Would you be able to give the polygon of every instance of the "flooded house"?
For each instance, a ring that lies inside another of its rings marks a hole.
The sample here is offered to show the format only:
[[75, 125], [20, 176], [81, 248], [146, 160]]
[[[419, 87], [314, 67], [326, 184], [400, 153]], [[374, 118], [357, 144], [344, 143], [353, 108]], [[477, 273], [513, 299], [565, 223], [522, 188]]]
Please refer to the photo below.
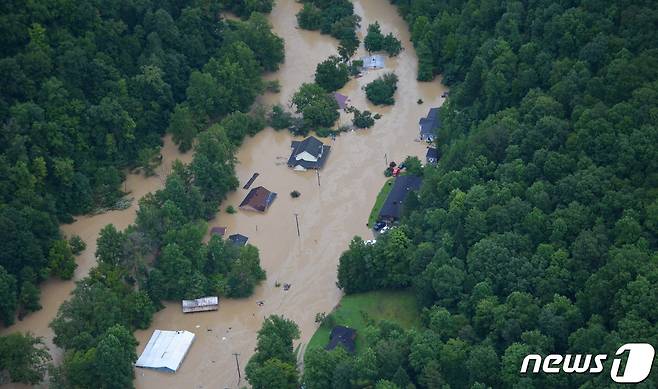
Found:
[[402, 175], [396, 178], [392, 188], [387, 197], [379, 213], [378, 220], [391, 223], [399, 220], [402, 212], [403, 203], [410, 192], [419, 190], [422, 183], [422, 178], [414, 175], [406, 174], [408, 175]]
[[244, 199], [239, 206], [240, 209], [261, 212], [265, 212], [271, 205], [276, 198], [277, 194], [268, 190], [262, 186], [257, 187], [252, 189], [251, 190]]
[[173, 331], [155, 330], [148, 342], [144, 350], [135, 364], [137, 367], [148, 368], [166, 372], [175, 373], [179, 368], [195, 338], [195, 334], [184, 330], [178, 331]]
[[210, 231], [211, 235], [216, 235], [221, 237], [225, 236], [226, 233], [228, 228], [224, 226], [213, 226]]
[[342, 94], [337, 92], [333, 92], [332, 95], [339, 107], [339, 109], [344, 110], [347, 108], [347, 103], [349, 100], [348, 96]]
[[248, 237], [244, 235], [240, 234], [233, 234], [228, 237], [228, 241], [233, 244], [237, 246], [245, 246], [248, 240]]
[[208, 311], [214, 311], [218, 310], [219, 306], [219, 300], [217, 296], [212, 296], [208, 297], [204, 297], [196, 299], [186, 300], [182, 300], [182, 309], [183, 313], [203, 312]]
[[327, 158], [331, 147], [322, 143], [322, 142], [313, 136], [311, 136], [301, 141], [292, 141], [291, 145], [292, 151], [291, 155], [288, 161], [288, 166], [298, 171], [305, 171], [309, 169], [321, 169]]
[[440, 126], [439, 108], [431, 108], [427, 116], [419, 120], [420, 140], [428, 142], [434, 142], [436, 135], [436, 131]]
[[354, 353], [356, 344], [355, 343], [357, 333], [356, 330], [348, 327], [340, 326], [335, 326], [332, 330], [330, 334], [330, 338], [329, 342], [324, 349], [331, 350], [335, 349], [339, 345], [343, 347], [350, 353]]
[[363, 61], [363, 68], [367, 70], [383, 69], [385, 64], [385, 59], [383, 55], [374, 54], [376, 55], [367, 56], [360, 59]]
[[437, 148], [432, 147], [428, 147], [426, 154], [426, 160], [427, 164], [436, 164], [438, 161], [439, 157], [439, 153]]

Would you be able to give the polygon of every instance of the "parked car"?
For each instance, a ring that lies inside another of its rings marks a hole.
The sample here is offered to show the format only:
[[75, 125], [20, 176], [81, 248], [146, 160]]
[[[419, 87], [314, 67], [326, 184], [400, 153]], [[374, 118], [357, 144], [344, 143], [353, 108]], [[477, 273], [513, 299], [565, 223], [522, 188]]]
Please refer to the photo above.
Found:
[[391, 229], [391, 227], [387, 225], [384, 227], [380, 229], [382, 230], [379, 230], [379, 233], [382, 234], [386, 232]]
[[375, 239], [371, 240], [366, 240], [363, 242], [367, 245], [372, 245], [376, 243], [378, 241]]
[[375, 231], [379, 231], [387, 225], [385, 224], [387, 223], [379, 221], [381, 222], [377, 222], [373, 227], [373, 228]]

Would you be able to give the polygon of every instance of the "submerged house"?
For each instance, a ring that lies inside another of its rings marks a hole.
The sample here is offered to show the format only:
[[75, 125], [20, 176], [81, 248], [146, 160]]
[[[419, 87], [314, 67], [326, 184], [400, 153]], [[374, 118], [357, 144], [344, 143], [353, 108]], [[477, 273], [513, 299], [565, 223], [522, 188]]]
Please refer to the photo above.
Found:
[[291, 145], [292, 151], [291, 155], [288, 161], [288, 166], [298, 171], [304, 171], [308, 169], [320, 169], [324, 164], [328, 156], [331, 147], [322, 143], [322, 142], [313, 136], [311, 136], [301, 141], [292, 141]]
[[383, 55], [382, 55], [374, 54], [376, 55], [367, 56], [360, 59], [363, 61], [363, 68], [367, 70], [374, 69], [383, 69], [385, 64], [385, 60]]
[[261, 212], [265, 212], [270, 206], [275, 199], [277, 194], [268, 190], [262, 186], [257, 187], [252, 189], [251, 190], [244, 199], [239, 206], [240, 209]]
[[347, 107], [347, 103], [349, 100], [348, 96], [342, 94], [335, 91], [332, 95], [339, 107], [339, 109], [343, 110]]
[[149, 368], [166, 372], [175, 373], [179, 368], [194, 340], [196, 334], [186, 331], [171, 331], [155, 330], [142, 353], [136, 363], [137, 367]]
[[223, 226], [213, 226], [210, 231], [211, 235], [216, 235], [222, 237], [226, 234], [227, 230], [227, 227]]
[[378, 216], [378, 221], [384, 221], [388, 223], [396, 221], [400, 219], [403, 204], [408, 194], [412, 191], [417, 191], [420, 187], [422, 183], [422, 178], [414, 175], [403, 175], [396, 178], [392, 188], [387, 197], [382, 207]]
[[438, 162], [439, 156], [438, 148], [428, 147], [426, 155], [426, 160], [427, 164], [435, 164]]
[[330, 340], [325, 349], [328, 350], [333, 350], [336, 346], [340, 345], [346, 349], [349, 353], [354, 353], [355, 349], [356, 330], [354, 329], [342, 326], [337, 326], [332, 329], [330, 336]]
[[436, 131], [440, 126], [439, 107], [435, 108], [431, 108], [427, 116], [419, 120], [420, 139], [427, 142], [433, 142], [436, 136]]
[[219, 304], [219, 300], [217, 296], [213, 296], [209, 297], [205, 297], [196, 299], [188, 300], [182, 300], [182, 309], [183, 313], [188, 313], [210, 311], [214, 311], [218, 310]]
[[245, 246], [248, 240], [248, 237], [244, 235], [240, 234], [233, 234], [228, 237], [228, 241], [237, 246]]

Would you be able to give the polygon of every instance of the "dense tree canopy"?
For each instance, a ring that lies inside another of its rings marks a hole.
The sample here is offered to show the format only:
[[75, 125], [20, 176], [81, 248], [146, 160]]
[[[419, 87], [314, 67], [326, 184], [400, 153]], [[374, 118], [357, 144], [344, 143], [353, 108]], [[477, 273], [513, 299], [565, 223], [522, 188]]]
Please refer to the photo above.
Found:
[[365, 88], [367, 98], [373, 103], [377, 105], [393, 105], [395, 102], [394, 95], [397, 89], [398, 76], [393, 73], [387, 73], [366, 85]]
[[328, 34], [339, 40], [340, 43], [339, 52], [344, 59], [351, 57], [356, 51], [359, 46], [360, 42], [356, 34], [356, 30], [359, 26], [361, 19], [359, 16], [354, 14], [354, 7], [351, 1], [347, 0], [303, 0], [304, 5], [301, 11], [297, 15], [297, 20], [300, 27], [309, 30], [319, 30], [323, 34]]
[[266, 318], [258, 334], [256, 352], [250, 359], [245, 369], [247, 379], [254, 389], [278, 388], [287, 389], [293, 389], [299, 387], [295, 353], [293, 351], [293, 341], [299, 338], [300, 334], [297, 324], [292, 321], [277, 315], [273, 315]]
[[[373, 373], [367, 378], [372, 385], [430, 387], [609, 387], [612, 383], [608, 374], [518, 374], [522, 358], [529, 353], [560, 353], [612, 354], [626, 342], [656, 343], [656, 296], [658, 232], [654, 221], [658, 207], [655, 195], [658, 154], [658, 124], [654, 112], [658, 103], [656, 15], [647, 2], [619, 5], [602, 2], [457, 2], [439, 1], [395, 1], [408, 22], [419, 57], [419, 80], [429, 80], [438, 72], [451, 87], [450, 96], [442, 108], [438, 142], [443, 157], [436, 167], [423, 168], [424, 184], [418, 196], [405, 204], [401, 223], [369, 246], [356, 238], [341, 257], [337, 282], [348, 294], [371, 289], [412, 286], [425, 310], [423, 330], [405, 331], [382, 358], [375, 349]], [[324, 387], [337, 387], [336, 377], [348, 376], [354, 384], [360, 373], [324, 357], [322, 363], [332, 372], [320, 374], [307, 363], [309, 387], [315, 387], [311, 372]], [[644, 385], [658, 386], [658, 374], [654, 370]], [[402, 370], [385, 369], [387, 361], [397, 361]], [[353, 364], [368, 357], [364, 352]]]

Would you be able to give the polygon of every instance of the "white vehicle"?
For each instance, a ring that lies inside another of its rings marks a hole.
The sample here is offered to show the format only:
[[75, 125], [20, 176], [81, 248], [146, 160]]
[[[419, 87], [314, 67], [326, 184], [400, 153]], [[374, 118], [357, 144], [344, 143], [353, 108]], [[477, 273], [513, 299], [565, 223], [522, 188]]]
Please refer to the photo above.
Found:
[[364, 243], [367, 245], [372, 245], [376, 243], [378, 241], [375, 239], [371, 240], [366, 240]]

